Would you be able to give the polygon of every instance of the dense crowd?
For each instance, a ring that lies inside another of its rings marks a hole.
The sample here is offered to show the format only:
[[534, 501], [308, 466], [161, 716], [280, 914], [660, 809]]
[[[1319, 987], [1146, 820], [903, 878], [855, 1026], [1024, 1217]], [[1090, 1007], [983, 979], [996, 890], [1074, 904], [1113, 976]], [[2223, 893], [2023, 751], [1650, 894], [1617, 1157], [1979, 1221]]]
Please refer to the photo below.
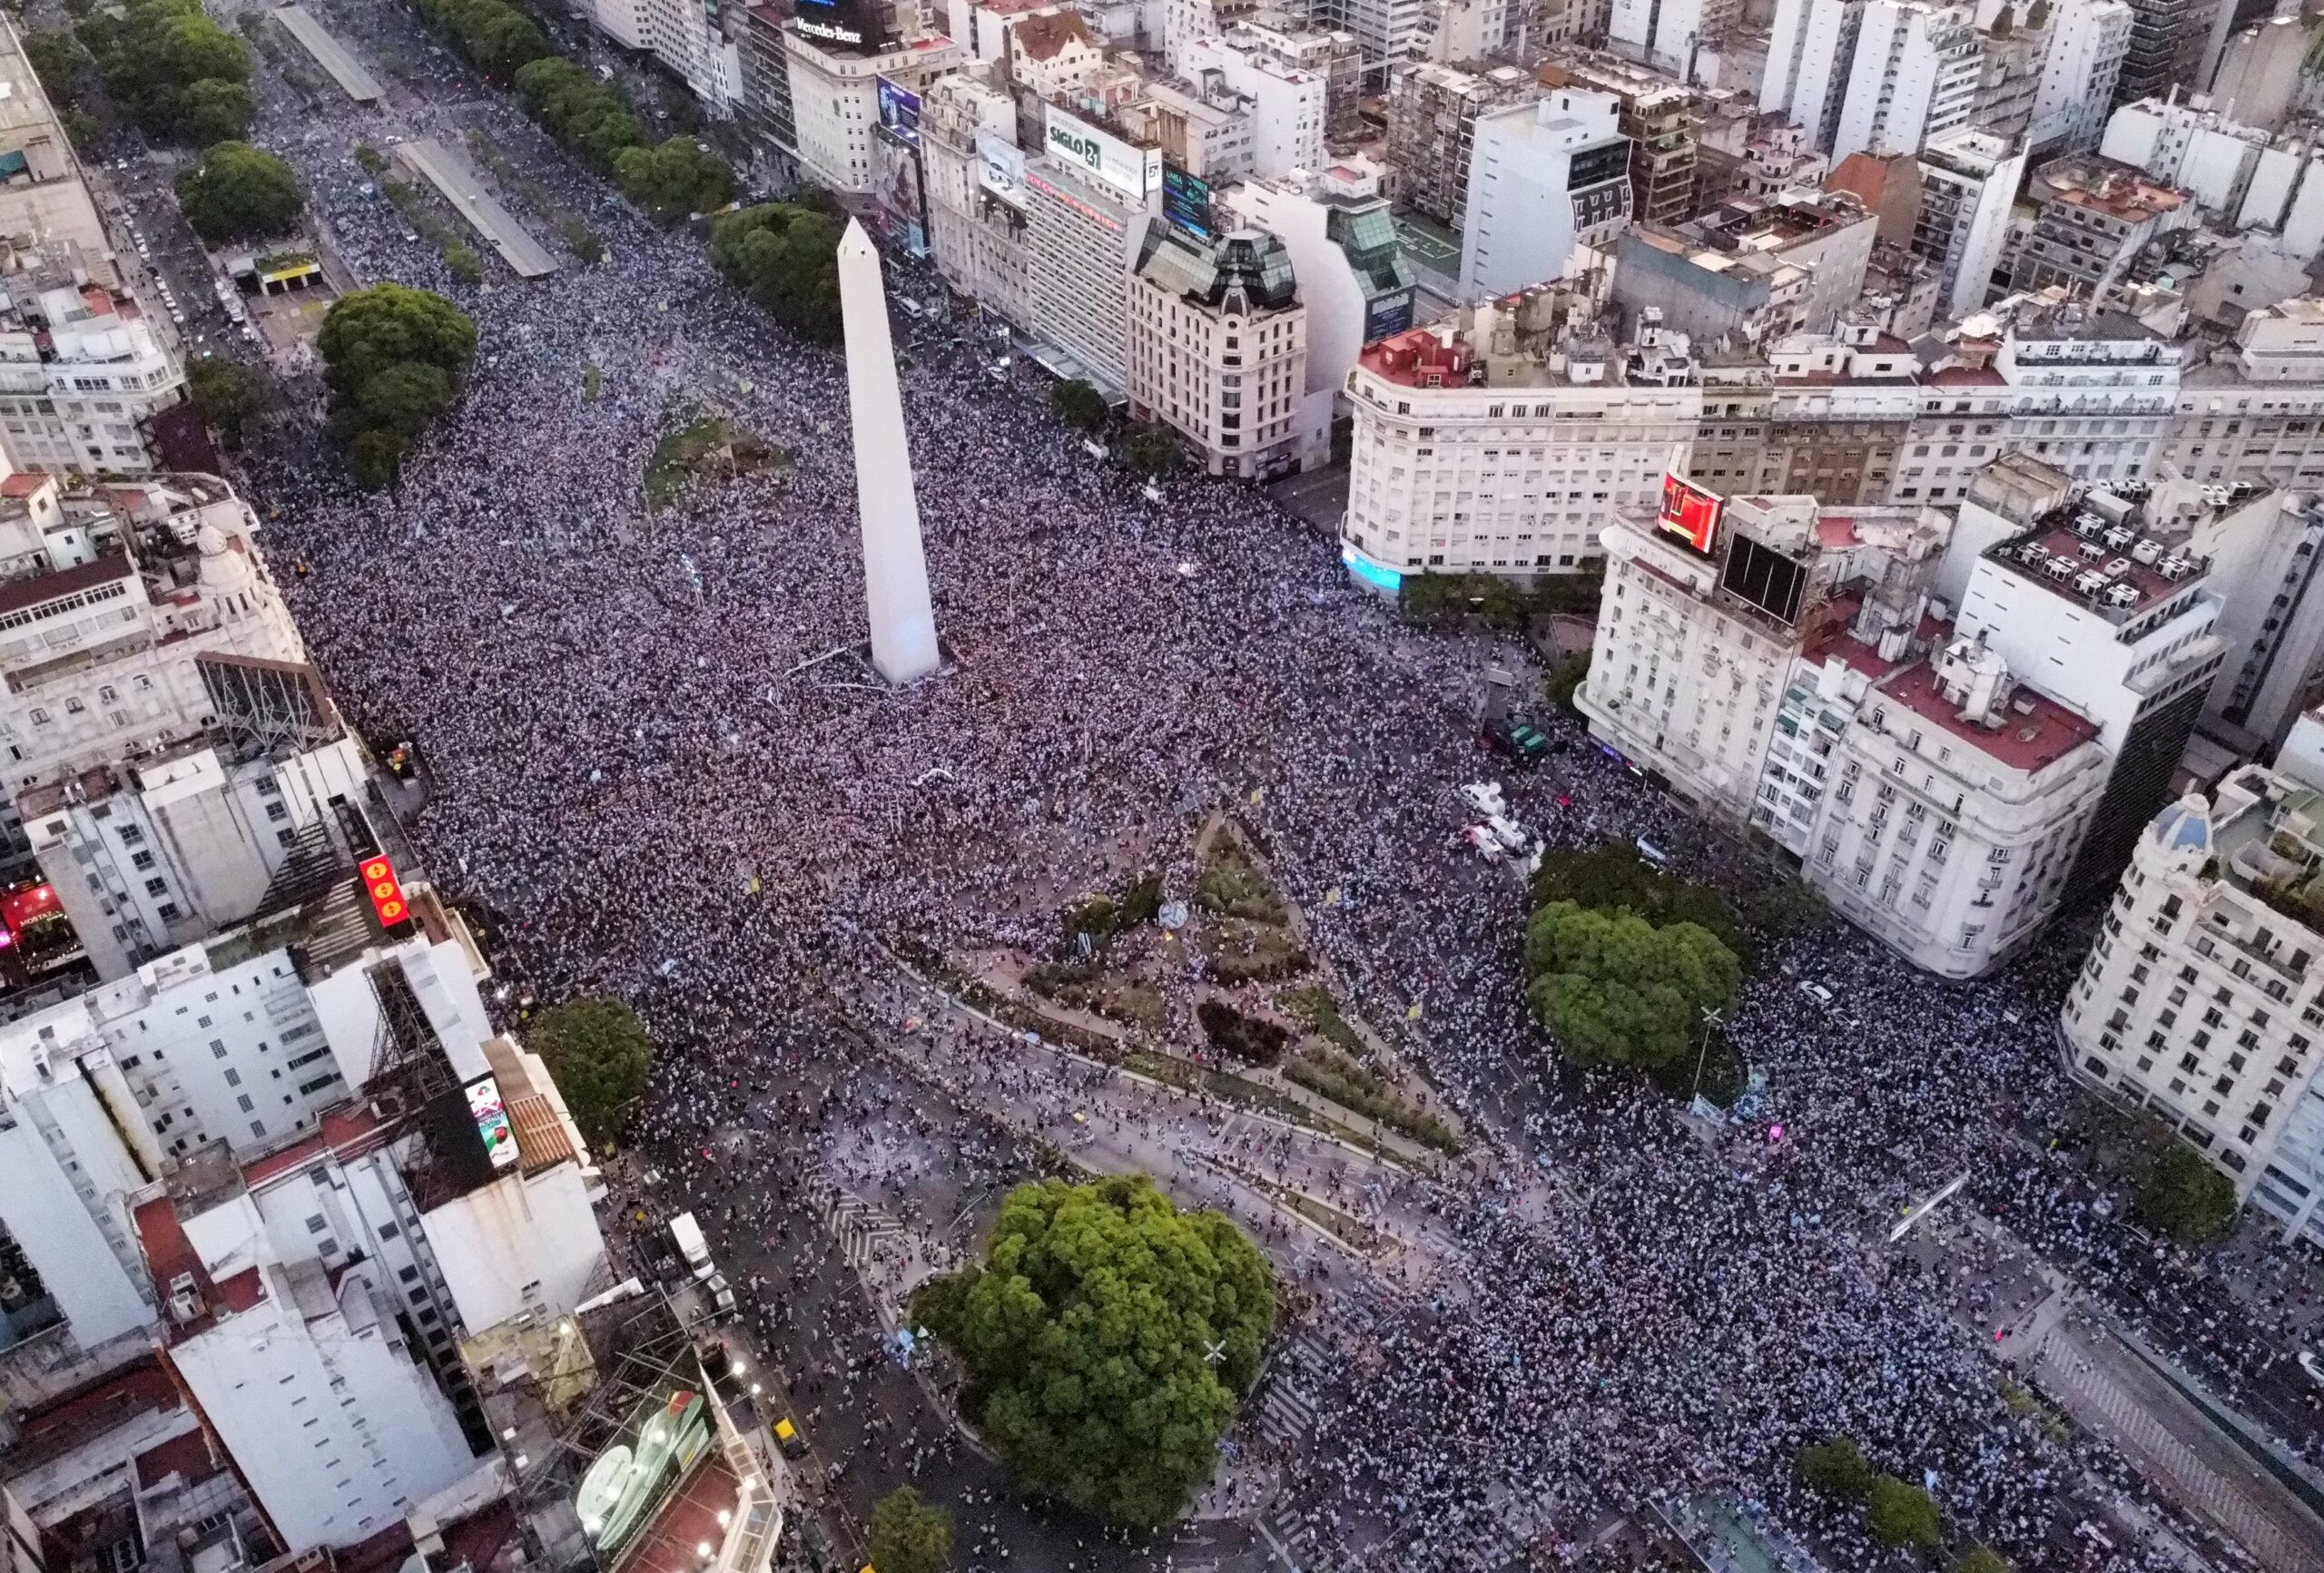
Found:
[[[1866, 1247], [1900, 1203], [1966, 1169], [1975, 1204], [2160, 1331], [2230, 1391], [2272, 1359], [2299, 1303], [2231, 1312], [2190, 1342], [2182, 1307], [2217, 1294], [2192, 1268], [2123, 1233], [2072, 1165], [2024, 1133], [2055, 1127], [2066, 1102], [2048, 1031], [2061, 981], [2051, 966], [1972, 988], [1920, 978], [1859, 937], [1830, 928], [1768, 941], [1729, 1032], [1769, 1086], [1757, 1120], [1707, 1141], [1659, 1096], [1551, 1067], [1521, 1001], [1520, 883], [1443, 845], [1479, 756], [1462, 711], [1489, 649], [1471, 636], [1413, 636], [1340, 568], [1329, 544], [1241, 485], [1177, 477], [1153, 500], [1049, 418], [1043, 381], [1020, 365], [992, 378], [990, 339], [966, 326], [911, 326], [902, 340], [907, 419], [948, 673], [905, 693], [881, 691], [858, 657], [863, 608], [842, 363], [783, 340], [712, 277], [694, 237], [654, 230], [552, 162], [537, 178], [607, 240], [611, 260], [532, 285], [456, 287], [348, 161], [348, 138], [325, 125], [291, 150], [354, 272], [445, 289], [478, 319], [481, 348], [469, 389], [389, 496], [355, 496], [312, 450], [278, 445], [253, 476], [300, 624], [348, 713], [375, 739], [417, 741], [430, 797], [416, 835], [446, 892], [492, 917], [511, 962], [543, 996], [612, 991], [636, 1000], [665, 1049], [643, 1134], [681, 1185], [719, 1183], [700, 1133], [756, 1118], [791, 1068], [836, 1053], [815, 1007], [844, 978], [887, 964], [872, 941], [930, 949], [1050, 944], [1054, 909], [1024, 893], [1089, 889], [1125, 835], [1177, 847], [1200, 810], [1234, 804], [1373, 1020], [1397, 1023], [1432, 1077], [1491, 1132], [1492, 1150], [1436, 1203], [1466, 1252], [1459, 1296], [1369, 1285], [1324, 1321], [1368, 1371], [1332, 1396], [1316, 1445], [1292, 1462], [1297, 1493], [1354, 1541], [1384, 1531], [1450, 1558], [1523, 1496], [1572, 1536], [1597, 1505], [1715, 1484], [1820, 1536], [1844, 1566], [1869, 1565], [1861, 1523], [1792, 1483], [1797, 1447], [1844, 1431], [2023, 1566], [2056, 1566], [2053, 1539], [2130, 1474], [2097, 1443], [2058, 1444], [2007, 1412], [1994, 1364], [1910, 1256]], [[1511, 790], [1515, 809], [1561, 845], [1651, 835], [1692, 875], [1741, 887], [1766, 877], [1557, 723], [1563, 751]], [[707, 408], [788, 452], [775, 474], [713, 480], [649, 514], [639, 482], [659, 436]], [[1569, 1202], [1542, 1225], [1506, 1204], [1515, 1165], [1550, 1165]], [[536, 145], [507, 111], [479, 104], [442, 134], [483, 123], [508, 148]], [[2161, 1548], [2092, 1543], [2094, 1567], [2163, 1566]], [[1821, 978], [1841, 1003], [1818, 1006], [1792, 978]], [[899, 286], [931, 300], [933, 281], [907, 265]]]

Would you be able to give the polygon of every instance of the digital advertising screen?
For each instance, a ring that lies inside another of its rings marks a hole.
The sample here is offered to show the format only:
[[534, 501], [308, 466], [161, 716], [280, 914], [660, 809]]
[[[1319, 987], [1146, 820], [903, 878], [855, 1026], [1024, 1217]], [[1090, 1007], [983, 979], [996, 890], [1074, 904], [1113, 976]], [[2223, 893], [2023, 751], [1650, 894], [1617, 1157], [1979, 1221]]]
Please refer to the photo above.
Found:
[[1724, 499], [1674, 475], [1665, 475], [1658, 527], [1687, 543], [1696, 552], [1708, 555], [1716, 538]]
[[1215, 238], [1211, 186], [1206, 181], [1166, 160], [1162, 171], [1162, 213], [1167, 221], [1197, 240], [1207, 241]]
[[359, 871], [376, 917], [383, 928], [392, 929], [395, 925], [407, 921], [410, 916], [409, 905], [389, 860], [382, 855], [364, 860]]
[[469, 1112], [495, 1169], [512, 1167], [517, 1162], [518, 1153], [511, 1124], [496, 1078], [488, 1075], [465, 1086]]

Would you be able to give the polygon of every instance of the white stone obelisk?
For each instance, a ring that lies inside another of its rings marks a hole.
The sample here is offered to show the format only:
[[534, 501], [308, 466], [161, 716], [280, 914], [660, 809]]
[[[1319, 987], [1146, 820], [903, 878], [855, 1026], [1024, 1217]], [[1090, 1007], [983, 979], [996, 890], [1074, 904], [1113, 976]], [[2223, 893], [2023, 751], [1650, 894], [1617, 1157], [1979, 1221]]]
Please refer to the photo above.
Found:
[[837, 252], [872, 662], [880, 675], [891, 684], [908, 684], [937, 670], [940, 663], [879, 256], [860, 222], [851, 220]]

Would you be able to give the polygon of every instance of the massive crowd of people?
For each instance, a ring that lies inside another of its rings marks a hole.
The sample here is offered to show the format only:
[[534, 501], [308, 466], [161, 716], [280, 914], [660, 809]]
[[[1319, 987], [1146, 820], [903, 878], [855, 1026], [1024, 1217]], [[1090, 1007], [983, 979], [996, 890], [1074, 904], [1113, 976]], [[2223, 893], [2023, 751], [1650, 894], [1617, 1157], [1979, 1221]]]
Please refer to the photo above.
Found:
[[[1758, 1121], [1707, 1142], [1659, 1095], [1554, 1067], [1521, 995], [1521, 884], [1444, 844], [1461, 784], [1483, 770], [1463, 707], [1489, 653], [1482, 635], [1415, 635], [1342, 570], [1330, 544], [1239, 484], [1170, 478], [1156, 501], [1050, 418], [1043, 379], [1020, 364], [996, 380], [990, 338], [963, 326], [901, 324], [905, 407], [947, 673], [906, 692], [883, 691], [862, 665], [863, 604], [842, 362], [784, 339], [710, 274], [698, 237], [653, 229], [557, 160], [507, 107], [481, 101], [429, 124], [449, 141], [481, 124], [609, 242], [606, 263], [484, 290], [455, 284], [349, 159], [354, 130], [321, 124], [290, 148], [352, 271], [443, 289], [477, 318], [481, 348], [467, 392], [386, 495], [356, 495], [311, 444], [263, 445], [251, 474], [300, 624], [345, 711], [375, 739], [418, 742], [429, 791], [415, 836], [446, 893], [493, 916], [508, 963], [546, 997], [610, 991], [636, 1001], [664, 1049], [640, 1134], [680, 1183], [718, 1173], [700, 1133], [749, 1120], [792, 1067], [835, 1054], [816, 1008], [839, 978], [887, 965], [873, 939], [930, 950], [1050, 945], [1054, 920], [1022, 892], [1088, 889], [1127, 831], [1179, 849], [1201, 811], [1232, 803], [1357, 998], [1487, 1134], [1490, 1151], [1436, 1203], [1467, 1252], [1461, 1295], [1362, 1285], [1323, 1325], [1363, 1354], [1291, 1469], [1295, 1494], [1354, 1544], [1384, 1534], [1448, 1566], [1520, 1494], [1572, 1535], [1594, 1506], [1716, 1484], [1819, 1535], [1842, 1566], [1870, 1565], [1860, 1520], [1803, 1491], [1789, 1473], [1798, 1446], [1839, 1432], [1933, 1493], [1960, 1529], [2035, 1567], [2059, 1566], [2056, 1536], [2106, 1489], [2142, 1489], [2099, 1443], [2059, 1444], [2008, 1411], [1994, 1362], [1909, 1257], [1868, 1246], [1899, 1204], [1965, 1169], [1974, 1202], [2162, 1335], [2230, 1392], [2278, 1359], [2302, 1302], [2239, 1311], [2192, 1267], [2121, 1230], [2076, 1169], [2025, 1133], [2058, 1127], [2068, 1100], [2049, 1034], [2062, 980], [2055, 962], [1970, 987], [1918, 977], [1864, 938], [1828, 926], [1766, 942], [1729, 1034], [1769, 1083]], [[1559, 845], [1649, 835], [1691, 875], [1743, 888], [1768, 876], [1555, 721], [1562, 752], [1510, 786], [1514, 808]], [[703, 482], [650, 514], [639, 482], [660, 434], [706, 408], [787, 452], [775, 473]], [[1569, 1201], [1543, 1224], [1505, 1204], [1516, 1165], [1551, 1168]], [[2163, 1566], [2162, 1548], [2086, 1541], [2091, 1567]], [[891, 284], [934, 299], [931, 276], [903, 263]], [[1838, 1007], [1802, 995], [1794, 977], [1820, 978]]]

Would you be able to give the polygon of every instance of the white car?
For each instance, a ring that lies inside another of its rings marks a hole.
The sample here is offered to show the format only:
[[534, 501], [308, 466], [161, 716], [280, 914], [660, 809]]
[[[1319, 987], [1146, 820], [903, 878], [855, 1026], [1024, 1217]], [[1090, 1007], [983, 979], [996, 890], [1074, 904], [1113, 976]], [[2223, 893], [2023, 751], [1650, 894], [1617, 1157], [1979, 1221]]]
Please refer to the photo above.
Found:
[[1490, 817], [1487, 822], [1492, 832], [1504, 849], [1512, 852], [1522, 853], [1531, 842], [1529, 833], [1520, 825], [1502, 815], [1495, 814]]
[[1463, 800], [1479, 813], [1490, 817], [1506, 814], [1507, 807], [1501, 784], [1497, 781], [1465, 783], [1460, 790]]
[[1833, 1005], [1836, 998], [1832, 990], [1821, 983], [1810, 980], [1801, 980], [1797, 987], [1802, 994], [1820, 1005], [1828, 1008]]
[[1462, 837], [1488, 862], [1499, 862], [1505, 854], [1498, 839], [1486, 824], [1468, 826], [1462, 833]]

